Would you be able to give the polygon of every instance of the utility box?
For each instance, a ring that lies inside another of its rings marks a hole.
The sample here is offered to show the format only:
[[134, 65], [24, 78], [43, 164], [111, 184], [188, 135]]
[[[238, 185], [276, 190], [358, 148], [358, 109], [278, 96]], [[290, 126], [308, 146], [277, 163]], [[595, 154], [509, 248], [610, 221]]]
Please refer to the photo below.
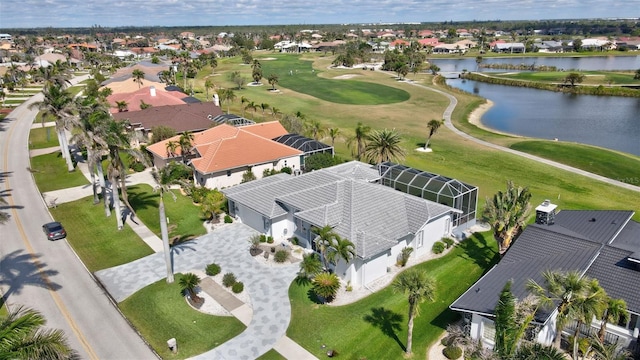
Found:
[[173, 353], [177, 353], [177, 342], [175, 338], [170, 338], [172, 339], [167, 340], [167, 343], [168, 347], [172, 352]]

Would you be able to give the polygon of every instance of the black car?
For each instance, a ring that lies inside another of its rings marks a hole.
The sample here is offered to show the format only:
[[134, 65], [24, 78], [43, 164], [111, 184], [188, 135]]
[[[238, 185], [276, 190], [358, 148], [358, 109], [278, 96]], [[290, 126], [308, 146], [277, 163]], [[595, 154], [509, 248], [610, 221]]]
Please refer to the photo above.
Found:
[[66, 232], [61, 223], [57, 222], [49, 222], [51, 223], [44, 224], [42, 228], [44, 232], [49, 240], [56, 240], [66, 238]]

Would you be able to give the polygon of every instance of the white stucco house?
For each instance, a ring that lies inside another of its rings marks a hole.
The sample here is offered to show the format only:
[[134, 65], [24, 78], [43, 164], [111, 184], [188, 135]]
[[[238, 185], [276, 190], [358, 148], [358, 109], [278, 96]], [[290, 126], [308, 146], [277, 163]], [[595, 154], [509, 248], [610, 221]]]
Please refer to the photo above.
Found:
[[350, 240], [355, 246], [356, 256], [350, 263], [339, 262], [334, 270], [345, 281], [350, 281], [353, 286], [366, 285], [385, 275], [391, 267], [395, 265], [403, 248], [410, 247], [414, 248], [413, 256], [419, 256], [431, 251], [433, 243], [454, 232], [454, 215], [461, 214], [460, 210], [396, 190], [379, 182], [380, 176], [377, 168], [368, 164], [354, 161], [296, 176], [281, 174], [242, 184], [222, 190], [228, 200], [229, 214], [258, 231], [278, 239], [296, 237], [300, 246], [315, 251], [315, 234], [311, 231], [315, 227], [321, 228], [329, 224], [340, 237]]

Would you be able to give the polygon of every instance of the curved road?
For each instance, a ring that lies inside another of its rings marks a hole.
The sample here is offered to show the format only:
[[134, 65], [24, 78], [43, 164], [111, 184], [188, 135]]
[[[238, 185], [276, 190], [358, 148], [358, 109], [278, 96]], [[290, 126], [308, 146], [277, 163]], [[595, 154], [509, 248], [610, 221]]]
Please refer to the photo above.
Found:
[[[27, 168], [30, 163], [27, 145], [30, 128], [37, 111], [28, 109], [29, 104], [42, 100], [42, 94], [38, 94], [15, 109], [0, 124], [0, 194], [8, 203], [7, 211], [12, 216], [8, 223], [0, 226], [0, 288], [10, 309], [22, 304], [40, 311], [47, 320], [47, 328], [63, 329], [70, 343], [82, 359], [156, 359], [156, 355], [130, 326], [78, 258], [65, 240], [51, 242], [47, 240], [41, 229], [42, 224], [53, 220]], [[82, 81], [82, 77], [74, 79], [74, 83]]]
[[443, 114], [445, 121], [445, 125], [456, 134], [466, 139], [491, 148], [507, 152], [552, 166], [568, 171], [613, 185], [635, 191], [640, 193], [640, 187], [608, 178], [602, 176], [550, 160], [491, 143], [474, 137], [457, 129], [453, 124], [451, 120], [451, 116], [457, 104], [457, 99], [452, 95], [443, 91], [412, 82], [410, 84], [438, 93], [448, 98], [450, 102]]

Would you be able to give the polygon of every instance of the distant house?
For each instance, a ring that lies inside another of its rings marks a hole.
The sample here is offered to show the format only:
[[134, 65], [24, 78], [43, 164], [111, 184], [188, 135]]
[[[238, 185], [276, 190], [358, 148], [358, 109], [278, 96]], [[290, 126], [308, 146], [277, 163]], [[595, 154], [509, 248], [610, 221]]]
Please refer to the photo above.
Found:
[[537, 42], [533, 44], [534, 48], [538, 49], [539, 52], [544, 53], [560, 53], [564, 52], [564, 47], [562, 43], [561, 42], [549, 40], [550, 41], [545, 41]]
[[[225, 123], [195, 134], [192, 143], [194, 153], [186, 155], [194, 171], [194, 180], [197, 184], [210, 188], [223, 188], [239, 184], [242, 180], [244, 172], [251, 171], [257, 179], [262, 178], [264, 170], [280, 170], [286, 166], [294, 170], [300, 169], [303, 152], [271, 140], [276, 137], [288, 133], [278, 121], [236, 127]], [[179, 142], [180, 135], [151, 145], [146, 148], [153, 155], [154, 165], [158, 168], [162, 168], [171, 161], [179, 161], [182, 157], [182, 151], [179, 147], [172, 152], [167, 145], [168, 141]]]
[[526, 48], [524, 44], [519, 42], [515, 43], [502, 43], [496, 42], [491, 48], [492, 52], [503, 53], [524, 53], [526, 52]]
[[433, 53], [446, 53], [444, 54], [453, 53], [464, 53], [468, 50], [467, 49], [459, 44], [450, 44], [442, 43], [433, 47]]
[[[495, 310], [501, 290], [508, 281], [512, 281], [512, 292], [516, 298], [523, 299], [528, 293], [525, 286], [528, 280], [532, 279], [540, 284], [544, 283], [542, 276], [543, 271], [575, 271], [597, 280], [611, 298], [625, 300], [630, 316], [627, 321], [616, 324], [608, 324], [606, 342], [636, 347], [640, 330], [640, 223], [632, 221], [633, 211], [562, 210], [556, 214], [556, 206], [547, 201], [536, 208], [536, 224], [529, 225], [511, 246], [500, 262], [472, 286], [449, 307], [453, 310], [463, 312], [472, 339], [480, 340], [488, 347], [493, 347]], [[528, 339], [550, 345], [555, 337], [555, 323], [558, 309], [539, 309], [534, 320], [534, 329], [528, 335]], [[564, 331], [572, 335], [577, 324], [572, 323]], [[592, 326], [599, 329], [600, 322], [594, 319]], [[586, 327], [581, 331], [588, 333], [590, 328]]]
[[144, 86], [136, 91], [128, 93], [114, 93], [106, 98], [109, 104], [111, 113], [116, 113], [121, 111], [117, 108], [117, 102], [124, 101], [127, 105], [127, 111], [132, 112], [141, 110], [141, 104], [143, 103], [155, 107], [173, 105], [182, 105], [187, 103], [186, 99], [188, 95], [178, 91], [167, 91], [162, 87], [158, 89], [154, 86]]
[[313, 227], [331, 226], [338, 235], [351, 241], [355, 246], [356, 257], [350, 262], [339, 261], [333, 270], [345, 282], [349, 281], [354, 286], [365, 286], [387, 274], [388, 268], [394, 266], [403, 248], [412, 246], [414, 256], [420, 256], [430, 252], [434, 242], [452, 233], [452, 217], [460, 211], [451, 207], [398, 191], [378, 183], [380, 176], [375, 167], [361, 162], [354, 161], [297, 176], [280, 174], [221, 190], [227, 198], [230, 214], [256, 230], [279, 239], [296, 236], [301, 247], [317, 251]]

